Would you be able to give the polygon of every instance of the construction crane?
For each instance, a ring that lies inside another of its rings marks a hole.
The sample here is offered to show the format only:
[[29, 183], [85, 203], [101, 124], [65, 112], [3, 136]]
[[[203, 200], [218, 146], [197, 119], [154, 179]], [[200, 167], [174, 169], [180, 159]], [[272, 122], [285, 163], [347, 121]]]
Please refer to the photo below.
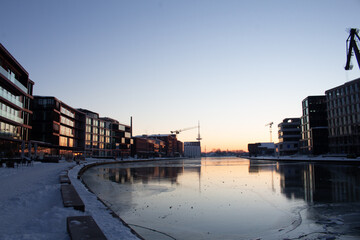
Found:
[[179, 133], [184, 131], [194, 129], [199, 127], [197, 126], [193, 126], [195, 127], [191, 127], [177, 130], [171, 131], [169, 131], [173, 134], [179, 134]]
[[347, 62], [346, 60], [345, 70], [351, 70], [353, 66], [351, 64], [351, 58], [353, 54], [352, 52], [354, 51], [358, 64], [358, 65], [360, 69], [360, 56], [359, 47], [357, 46], [356, 39], [356, 37], [359, 42], [360, 40], [360, 38], [358, 34], [359, 30], [354, 28], [351, 28], [350, 30], [350, 34], [346, 41], [347, 51]]
[[272, 142], [272, 128], [273, 122], [271, 122], [267, 124], [264, 126], [269, 126], [270, 136], [270, 142]]
[[200, 136], [200, 122], [198, 122], [198, 126], [195, 126], [182, 129], [170, 131], [172, 135], [173, 134], [177, 134], [176, 135], [180, 133], [181, 132], [193, 129], [198, 128], [198, 137], [195, 139], [199, 141], [203, 139]]

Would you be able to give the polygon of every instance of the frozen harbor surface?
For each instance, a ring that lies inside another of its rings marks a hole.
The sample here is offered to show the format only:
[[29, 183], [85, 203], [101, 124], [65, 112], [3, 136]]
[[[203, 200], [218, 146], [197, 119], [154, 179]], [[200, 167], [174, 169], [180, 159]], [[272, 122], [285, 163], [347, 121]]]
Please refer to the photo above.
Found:
[[251, 160], [235, 158], [206, 158], [208, 159], [161, 161], [97, 166], [86, 171], [83, 178], [90, 188], [125, 221], [146, 239], [360, 239], [360, 188], [359, 167], [355, 165], [344, 165], [324, 163], [278, 162]]

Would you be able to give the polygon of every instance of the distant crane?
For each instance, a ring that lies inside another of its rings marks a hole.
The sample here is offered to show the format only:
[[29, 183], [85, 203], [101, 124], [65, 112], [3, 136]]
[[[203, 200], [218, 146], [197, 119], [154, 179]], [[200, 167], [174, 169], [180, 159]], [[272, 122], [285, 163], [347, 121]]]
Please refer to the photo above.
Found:
[[197, 126], [193, 126], [195, 127], [191, 127], [177, 130], [169, 131], [173, 134], [177, 134], [175, 135], [179, 134], [179, 133], [184, 131], [194, 129], [199, 127]]
[[173, 134], [177, 134], [176, 135], [180, 133], [181, 132], [193, 129], [198, 128], [198, 137], [195, 139], [199, 141], [203, 139], [200, 136], [200, 123], [199, 121], [197, 126], [195, 126], [186, 128], [177, 130], [170, 131], [172, 135]]
[[347, 51], [347, 59], [345, 67], [345, 70], [351, 70], [353, 66], [351, 64], [351, 58], [353, 54], [352, 51], [354, 51], [358, 63], [359, 69], [360, 67], [360, 55], [359, 48], [357, 45], [355, 36], [356, 38], [357, 36], [357, 40], [360, 41], [360, 38], [358, 34], [359, 30], [354, 28], [351, 28], [350, 30], [350, 34], [346, 41]]
[[264, 126], [269, 126], [270, 136], [270, 142], [272, 142], [272, 128], [273, 122], [271, 122], [267, 124]]

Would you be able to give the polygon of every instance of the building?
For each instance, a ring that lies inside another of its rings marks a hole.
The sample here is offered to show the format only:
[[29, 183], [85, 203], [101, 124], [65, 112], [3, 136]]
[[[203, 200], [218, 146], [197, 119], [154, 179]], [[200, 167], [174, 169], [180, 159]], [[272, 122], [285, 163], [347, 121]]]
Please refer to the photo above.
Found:
[[184, 142], [184, 156], [186, 157], [197, 158], [201, 157], [201, 146], [200, 141], [195, 141], [197, 142]]
[[120, 123], [116, 120], [108, 118], [103, 118], [109, 121], [111, 125], [111, 136], [112, 136], [111, 140], [113, 152], [112, 156], [116, 158], [119, 157], [123, 158], [124, 157], [130, 157], [131, 155], [131, 151], [133, 143], [132, 134], [132, 119], [130, 125], [127, 125]]
[[326, 96], [324, 95], [322, 96], [309, 96], [302, 101], [301, 133], [300, 148], [300, 152], [304, 154], [313, 154], [315, 155], [328, 153], [329, 150], [328, 145], [328, 134], [327, 111]]
[[148, 137], [153, 139], [162, 140], [165, 144], [165, 156], [168, 157], [176, 157], [183, 156], [183, 143], [177, 140], [176, 134], [156, 134], [154, 135], [149, 135]]
[[360, 155], [360, 78], [351, 81], [340, 86], [330, 89], [325, 92], [327, 101], [327, 112], [329, 132], [329, 149], [331, 153], [338, 154]]
[[33, 128], [31, 132], [31, 138], [38, 146], [38, 152], [40, 159], [47, 158], [45, 157], [65, 156], [68, 158], [72, 158], [74, 154], [82, 154], [85, 146], [85, 114], [75, 109], [56, 98], [51, 96], [34, 96], [32, 107], [33, 115], [32, 122]]
[[24, 150], [26, 145], [28, 144], [31, 127], [31, 122], [32, 112], [30, 109], [34, 82], [29, 79], [29, 74], [5, 48], [1, 43], [0, 45], [0, 157], [10, 157], [19, 156]]
[[111, 157], [126, 157], [130, 156], [132, 143], [131, 136], [131, 127], [120, 123], [116, 120], [109, 118], [100, 118], [99, 114], [85, 109], [75, 109], [54, 97], [34, 96], [33, 109], [34, 113], [33, 120], [33, 129], [31, 137], [32, 141], [38, 145], [40, 154], [53, 157], [66, 156], [70, 158], [76, 155], [82, 155], [86, 157], [97, 157], [102, 158]]
[[273, 156], [275, 153], [275, 144], [271, 142], [269, 143], [252, 143], [248, 144], [248, 150], [250, 158], [252, 156]]
[[111, 156], [111, 153], [108, 152], [111, 150], [111, 126], [104, 120], [100, 119], [99, 114], [86, 109], [77, 109], [85, 115], [85, 130], [84, 153], [86, 157], [104, 157]]
[[146, 135], [140, 135], [142, 136], [137, 136], [133, 137], [132, 157], [133, 156], [139, 158], [144, 158], [161, 157], [166, 155], [165, 148], [165, 142], [159, 139], [151, 138]]
[[300, 127], [301, 123], [300, 118], [285, 118], [282, 123], [278, 124], [278, 134], [279, 142], [277, 147], [280, 155], [292, 155], [299, 152], [299, 142], [301, 138], [301, 129]]
[[86, 115], [85, 122], [85, 147], [84, 151], [86, 157], [129, 157], [131, 153], [132, 138], [132, 127], [130, 126], [119, 123], [117, 120], [107, 117], [103, 118], [99, 117], [99, 114], [86, 109], [77, 109]]

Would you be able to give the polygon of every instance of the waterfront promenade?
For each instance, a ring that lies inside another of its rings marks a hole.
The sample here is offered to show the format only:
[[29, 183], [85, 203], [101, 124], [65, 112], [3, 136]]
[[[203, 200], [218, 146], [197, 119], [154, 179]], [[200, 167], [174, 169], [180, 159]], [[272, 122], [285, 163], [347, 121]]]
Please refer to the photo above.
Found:
[[[21, 166], [13, 168], [0, 168], [0, 206], [1, 210], [0, 227], [0, 239], [14, 240], [23, 239], [31, 240], [70, 239], [66, 229], [66, 218], [69, 216], [92, 215], [95, 220], [108, 239], [139, 239], [117, 218], [112, 216], [110, 211], [99, 201], [96, 196], [89, 192], [77, 177], [77, 173], [83, 165], [76, 165], [72, 162], [63, 162], [57, 163], [42, 163], [36, 162], [31, 166]], [[59, 175], [64, 171], [69, 169], [69, 178], [87, 207], [85, 212], [78, 211], [71, 208], [65, 208], [62, 202], [60, 188]], [[88, 162], [100, 161], [88, 159]]]

